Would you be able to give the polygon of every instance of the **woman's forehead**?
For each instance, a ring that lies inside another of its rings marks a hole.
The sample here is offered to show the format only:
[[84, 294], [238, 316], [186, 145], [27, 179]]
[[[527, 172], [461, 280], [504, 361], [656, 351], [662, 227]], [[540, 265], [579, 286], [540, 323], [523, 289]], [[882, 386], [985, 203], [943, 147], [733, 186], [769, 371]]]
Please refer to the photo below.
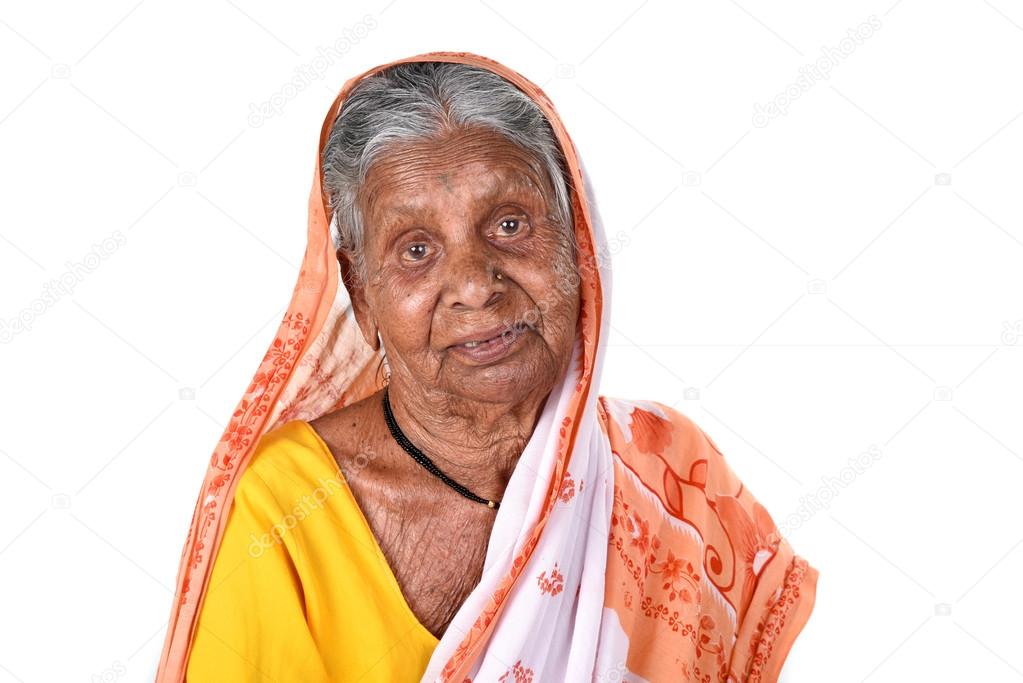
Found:
[[432, 145], [407, 146], [382, 156], [369, 170], [362, 193], [366, 208], [371, 210], [403, 213], [427, 210], [439, 204], [449, 203], [454, 196], [462, 200], [483, 202], [500, 199], [501, 195], [526, 194], [544, 200], [544, 177], [529, 154], [507, 141], [489, 146], [467, 146], [455, 154], [438, 153]]

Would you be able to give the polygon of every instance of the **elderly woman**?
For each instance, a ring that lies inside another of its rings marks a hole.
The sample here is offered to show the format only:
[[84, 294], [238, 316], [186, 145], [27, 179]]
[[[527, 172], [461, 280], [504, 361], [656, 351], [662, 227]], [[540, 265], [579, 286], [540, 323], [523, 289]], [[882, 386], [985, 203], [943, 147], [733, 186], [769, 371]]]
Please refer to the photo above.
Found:
[[773, 681], [812, 608], [817, 572], [794, 553], [765, 511], [731, 471], [713, 441], [686, 416], [660, 403], [598, 395], [609, 321], [610, 275], [604, 236], [571, 141], [544, 93], [521, 76], [484, 58], [460, 53], [432, 53], [374, 69], [346, 83], [324, 122], [310, 204], [309, 244], [289, 311], [213, 456], [186, 545], [158, 681], [586, 681]]

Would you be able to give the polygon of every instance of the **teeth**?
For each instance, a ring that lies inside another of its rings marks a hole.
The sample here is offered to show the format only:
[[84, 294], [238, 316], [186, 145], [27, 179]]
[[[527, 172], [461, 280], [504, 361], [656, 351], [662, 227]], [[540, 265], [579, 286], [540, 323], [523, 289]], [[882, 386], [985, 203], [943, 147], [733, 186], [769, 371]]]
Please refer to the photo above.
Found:
[[[500, 339], [505, 336], [506, 333], [502, 333], [492, 339], [476, 341], [467, 342], [460, 345], [464, 348], [474, 348], [482, 344], [491, 342], [495, 340]], [[521, 329], [514, 329], [512, 336], [521, 333]], [[510, 342], [510, 338], [505, 340]]]
[[497, 335], [499, 336], [490, 339], [477, 341], [467, 342], [461, 345], [466, 348], [474, 348], [482, 344], [490, 342], [501, 337], [501, 335]]

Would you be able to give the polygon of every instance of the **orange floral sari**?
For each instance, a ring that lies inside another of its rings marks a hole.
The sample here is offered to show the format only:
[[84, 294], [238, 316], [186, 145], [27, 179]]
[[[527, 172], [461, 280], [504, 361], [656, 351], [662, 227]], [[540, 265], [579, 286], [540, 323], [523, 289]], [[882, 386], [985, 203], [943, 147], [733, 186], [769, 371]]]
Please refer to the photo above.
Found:
[[[795, 554], [766, 511], [730, 469], [713, 440], [685, 415], [655, 401], [632, 401], [599, 395], [599, 381], [609, 323], [610, 267], [601, 253], [606, 244], [578, 155], [551, 102], [539, 88], [514, 71], [485, 58], [465, 53], [431, 53], [403, 60], [456, 62], [487, 68], [515, 84], [541, 107], [559, 139], [569, 168], [579, 259], [581, 308], [573, 364], [533, 441], [550, 448], [535, 452], [540, 471], [512, 479], [523, 494], [521, 505], [502, 505], [493, 534], [506, 534], [514, 550], [505, 560], [488, 551], [485, 575], [441, 640], [423, 680], [448, 682], [590, 680], [615, 681], [775, 681], [789, 650], [813, 609], [818, 572]], [[354, 320], [329, 234], [330, 213], [323, 187], [319, 157], [345, 96], [362, 78], [390, 65], [382, 65], [348, 81], [332, 103], [321, 128], [309, 205], [307, 249], [287, 313], [210, 460], [181, 559], [173, 607], [157, 676], [158, 683], [183, 682], [198, 617], [238, 481], [262, 435], [291, 419], [310, 420], [365, 398], [382, 388], [381, 353], [366, 345]], [[545, 624], [516, 625], [516, 615], [536, 614], [537, 600], [571, 600], [552, 622], [551, 643], [564, 638], [566, 652], [549, 645], [541, 655], [529, 647], [528, 632]], [[574, 555], [585, 558], [571, 570], [543, 560]], [[576, 541], [581, 509], [588, 545], [569, 548]]]

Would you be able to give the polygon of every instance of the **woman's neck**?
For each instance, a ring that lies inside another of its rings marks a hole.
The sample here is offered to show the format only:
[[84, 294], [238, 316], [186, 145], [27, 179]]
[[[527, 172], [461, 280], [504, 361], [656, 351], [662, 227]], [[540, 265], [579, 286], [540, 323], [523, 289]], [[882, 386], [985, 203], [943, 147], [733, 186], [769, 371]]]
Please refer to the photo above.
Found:
[[485, 403], [444, 394], [440, 395], [408, 390], [392, 376], [388, 391], [392, 412], [401, 431], [445, 473], [482, 497], [500, 499], [520, 457], [533, 432], [549, 391], [541, 395], [535, 393], [514, 404]]

